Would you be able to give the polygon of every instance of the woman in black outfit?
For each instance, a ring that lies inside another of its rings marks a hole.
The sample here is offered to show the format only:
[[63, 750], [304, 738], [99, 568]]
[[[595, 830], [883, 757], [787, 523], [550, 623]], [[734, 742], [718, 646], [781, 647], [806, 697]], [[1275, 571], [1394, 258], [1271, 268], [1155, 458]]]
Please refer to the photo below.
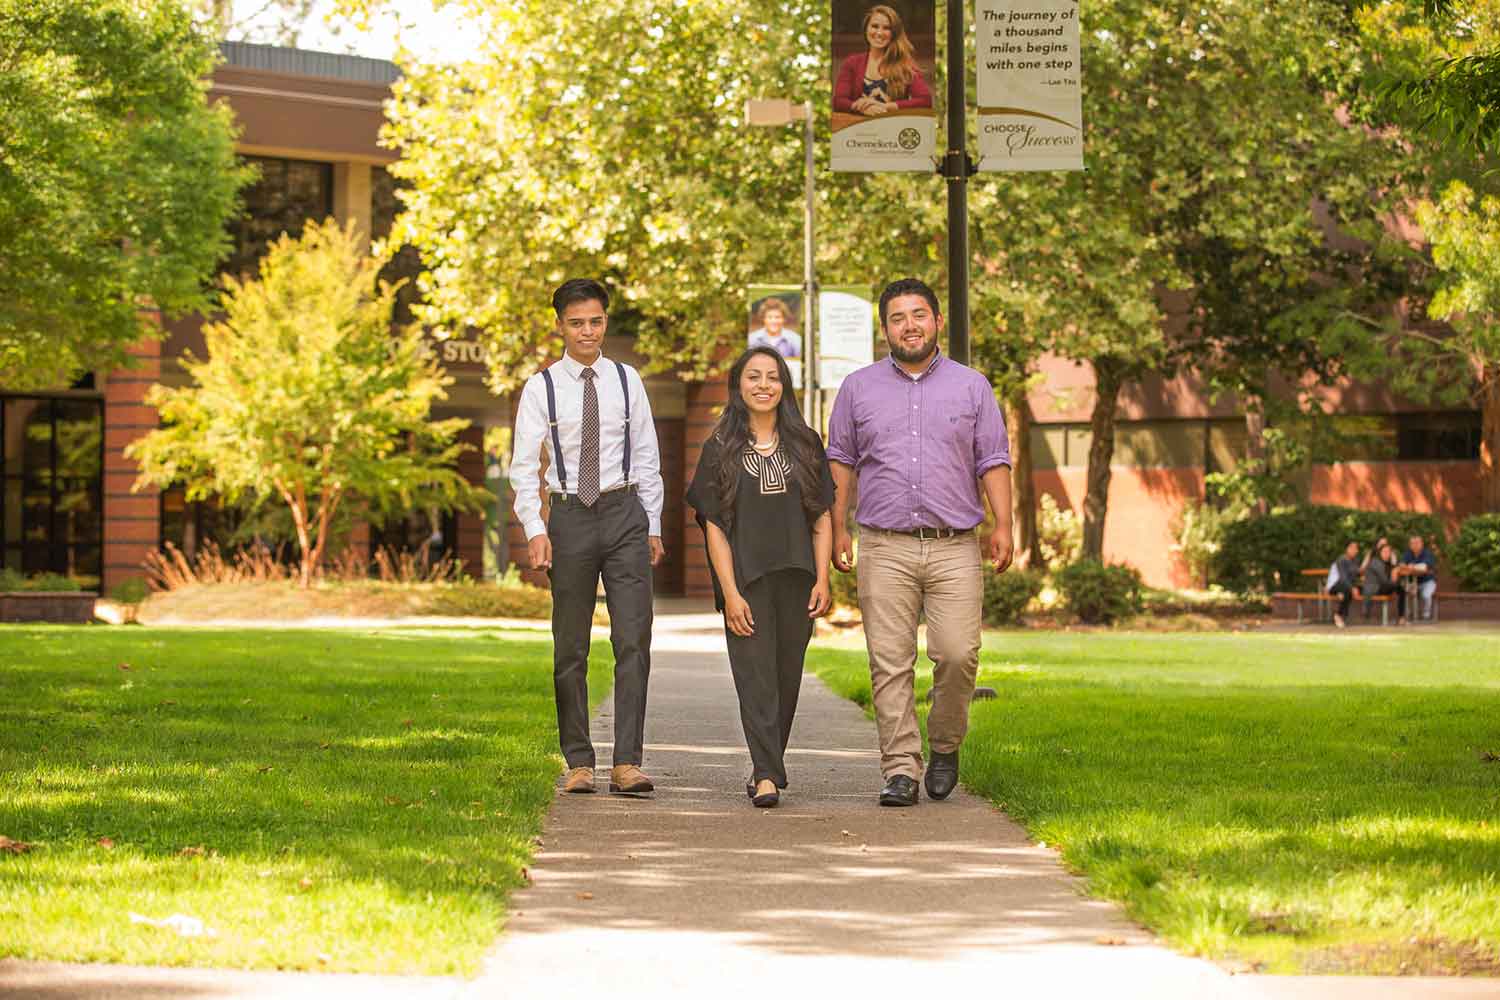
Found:
[[687, 498], [705, 535], [718, 607], [725, 615], [727, 647], [754, 771], [745, 791], [757, 807], [774, 807], [787, 784], [784, 757], [795, 712], [813, 620], [827, 612], [831, 604], [828, 578], [832, 541], [830, 514], [835, 488], [821, 441], [800, 416], [791, 388], [791, 375], [785, 360], [771, 347], [746, 350], [728, 372], [729, 401], [703, 449]]

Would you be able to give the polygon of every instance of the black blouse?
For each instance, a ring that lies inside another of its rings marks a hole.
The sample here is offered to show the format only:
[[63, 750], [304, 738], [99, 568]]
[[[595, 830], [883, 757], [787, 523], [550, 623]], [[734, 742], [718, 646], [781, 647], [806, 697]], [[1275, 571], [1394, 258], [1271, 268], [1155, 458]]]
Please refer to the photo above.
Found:
[[[712, 436], [704, 443], [693, 481], [685, 497], [706, 537], [707, 522], [716, 524], [727, 534], [733, 558], [736, 587], [741, 590], [769, 573], [784, 569], [801, 569], [816, 577], [817, 569], [813, 550], [812, 530], [803, 507], [801, 487], [791, 472], [790, 457], [783, 448], [768, 458], [748, 448], [741, 464], [732, 528], [726, 529], [721, 509], [718, 476], [721, 446]], [[827, 458], [820, 443], [817, 452], [820, 486], [819, 507], [831, 509], [835, 488]], [[717, 609], [724, 609], [723, 591], [709, 558]]]

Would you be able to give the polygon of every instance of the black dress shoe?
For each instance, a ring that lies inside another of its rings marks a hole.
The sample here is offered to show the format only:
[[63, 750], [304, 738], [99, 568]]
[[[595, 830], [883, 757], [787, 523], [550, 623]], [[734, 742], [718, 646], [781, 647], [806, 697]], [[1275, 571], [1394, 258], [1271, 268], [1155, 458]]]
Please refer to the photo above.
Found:
[[936, 800], [942, 800], [952, 793], [958, 782], [959, 758], [958, 752], [944, 753], [933, 751], [924, 778], [924, 785], [929, 798]]
[[881, 806], [907, 807], [916, 805], [918, 801], [918, 786], [916, 781], [907, 775], [895, 775], [888, 779], [880, 794], [879, 801]]

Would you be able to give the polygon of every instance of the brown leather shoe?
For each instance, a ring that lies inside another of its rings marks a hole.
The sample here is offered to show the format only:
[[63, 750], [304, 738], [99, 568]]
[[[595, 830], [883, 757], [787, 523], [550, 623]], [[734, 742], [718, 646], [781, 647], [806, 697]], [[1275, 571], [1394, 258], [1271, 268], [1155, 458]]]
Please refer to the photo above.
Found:
[[564, 793], [591, 793], [595, 792], [593, 768], [585, 767], [577, 767], [569, 770], [566, 775], [563, 789]]
[[610, 791], [614, 793], [635, 794], [642, 794], [654, 791], [654, 785], [651, 780], [637, 765], [631, 764], [614, 765], [611, 774]]

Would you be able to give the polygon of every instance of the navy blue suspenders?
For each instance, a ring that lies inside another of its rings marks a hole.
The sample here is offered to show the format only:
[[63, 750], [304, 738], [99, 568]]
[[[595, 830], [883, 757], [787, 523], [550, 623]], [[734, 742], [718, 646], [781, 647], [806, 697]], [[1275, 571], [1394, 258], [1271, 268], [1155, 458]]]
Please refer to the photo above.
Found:
[[[541, 371], [546, 387], [548, 419], [553, 445], [553, 459], [556, 466], [561, 492], [568, 494], [566, 472], [559, 432], [555, 387], [549, 368]], [[623, 474], [625, 486], [630, 486], [631, 439], [630, 434], [630, 397], [625, 365], [615, 361], [624, 400], [624, 439]]]

